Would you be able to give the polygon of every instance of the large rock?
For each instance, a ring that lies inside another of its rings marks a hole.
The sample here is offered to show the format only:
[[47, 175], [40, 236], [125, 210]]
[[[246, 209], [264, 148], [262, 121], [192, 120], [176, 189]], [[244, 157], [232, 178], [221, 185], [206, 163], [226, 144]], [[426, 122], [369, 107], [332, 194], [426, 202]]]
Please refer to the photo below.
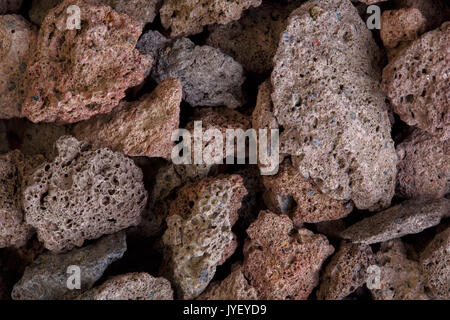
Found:
[[423, 35], [400, 53], [383, 69], [383, 78], [382, 85], [393, 106], [394, 110], [404, 122], [411, 126], [417, 126], [443, 141], [450, 139], [450, 120], [449, 105], [450, 93], [448, 89], [450, 64], [450, 45], [450, 23], [444, 23], [441, 27]]
[[[13, 299], [18, 300], [52, 300], [73, 299], [85, 291], [93, 287], [96, 281], [99, 280], [103, 273], [110, 264], [122, 257], [127, 248], [125, 233], [121, 232], [110, 236], [106, 236], [98, 241], [83, 248], [73, 250], [64, 254], [55, 254], [48, 252], [40, 255], [25, 270], [23, 277], [14, 287], [12, 294]], [[68, 283], [72, 283], [70, 278], [72, 270], [68, 268], [73, 266], [80, 267], [80, 289], [69, 289]]]
[[249, 237], [244, 248], [244, 257], [243, 272], [248, 281], [256, 290], [260, 299], [267, 300], [273, 299], [278, 300], [292, 299], [296, 300], [307, 299], [319, 282], [319, 272], [324, 261], [334, 252], [334, 248], [329, 244], [325, 236], [316, 234], [306, 229], [295, 230], [292, 222], [287, 215], [277, 215], [268, 211], [262, 211], [256, 221], [252, 223], [247, 231]]
[[338, 200], [352, 200], [359, 209], [375, 210], [389, 206], [395, 190], [395, 182], [397, 158], [390, 132], [391, 127], [384, 95], [379, 88], [379, 68], [381, 52], [351, 2], [347, 0], [332, 0], [317, 2], [308, 1], [291, 14], [287, 27], [283, 34], [275, 59], [276, 63], [271, 79], [273, 87], [272, 95], [274, 116], [284, 129], [281, 137], [282, 153], [293, 155], [293, 163], [305, 178], [312, 178], [321, 191]]
[[221, 24], [226, 24], [234, 20], [238, 20], [241, 16], [242, 12], [252, 6], [256, 7], [261, 4], [262, 0], [237, 0], [233, 1], [213, 0], [187, 0], [183, 1], [175, 0], [165, 0], [160, 12], [162, 25], [167, 29], [170, 29], [172, 38], [182, 35], [188, 35], [202, 32], [204, 26], [216, 23]]
[[91, 150], [89, 145], [70, 137], [62, 137], [56, 144], [58, 155], [53, 162], [45, 163], [33, 174], [31, 183], [24, 192], [24, 205], [27, 223], [36, 228], [40, 240], [44, 242], [47, 249], [58, 252], [72, 249], [76, 246], [82, 246], [85, 240], [95, 239], [105, 234], [111, 234], [139, 223], [141, 213], [146, 203], [147, 195], [144, 188], [142, 171], [134, 164], [132, 160], [119, 153], [115, 153], [108, 149]]
[[28, 60], [33, 53], [35, 48], [37, 33], [35, 29], [22, 17], [18, 15], [5, 15], [0, 17], [0, 58], [1, 62], [0, 67], [0, 119], [8, 119], [22, 116], [22, 104], [25, 100], [26, 80], [26, 65]]
[[175, 287], [179, 298], [190, 299], [197, 297], [204, 291], [214, 276], [217, 266], [221, 265], [233, 254], [237, 245], [236, 238], [232, 231], [232, 227], [238, 219], [238, 209], [240, 208], [242, 199], [247, 193], [240, 176], [234, 175], [203, 179], [199, 182], [186, 185], [179, 190], [176, 199], [171, 203], [169, 215], [167, 219], [167, 229], [163, 237], [165, 247], [163, 272]]
[[408, 234], [416, 234], [428, 228], [438, 225], [443, 218], [450, 216], [450, 200], [443, 198], [434, 200], [409, 200], [365, 219], [351, 226], [342, 233], [342, 237], [349, 239], [353, 242], [358, 243], [371, 244], [390, 240], [402, 237]]
[[415, 129], [410, 136], [397, 146], [397, 152], [399, 157], [397, 181], [396, 191], [399, 196], [410, 199], [417, 198], [440, 198], [450, 191], [450, 140], [442, 142], [438, 139], [419, 129]]
[[406, 9], [394, 10], [387, 10], [383, 12], [381, 19], [381, 25], [380, 36], [386, 48], [394, 48], [401, 42], [411, 41], [416, 39], [425, 31], [425, 18], [419, 10], [415, 8], [404, 8]]
[[[23, 108], [23, 114], [33, 122], [47, 122], [70, 123], [88, 119], [94, 115], [111, 112], [125, 95], [125, 90], [141, 83], [151, 67], [153, 59], [139, 54], [135, 47], [142, 30], [142, 25], [124, 14], [120, 14], [109, 7], [91, 1], [67, 0], [49, 12], [39, 32], [36, 51], [28, 64], [28, 72], [29, 88]], [[72, 5], [78, 6], [81, 11], [81, 30], [69, 30], [67, 24], [71, 21], [67, 8]]]
[[142, 97], [138, 102], [123, 102], [108, 115], [99, 115], [85, 122], [79, 123], [74, 129], [74, 134], [79, 140], [86, 141], [96, 147], [108, 147], [115, 151], [119, 151], [131, 156], [159, 157], [169, 159], [174, 145], [171, 139], [173, 132], [179, 127], [180, 105], [182, 98], [182, 88], [178, 79], [170, 78], [162, 82], [153, 92]]

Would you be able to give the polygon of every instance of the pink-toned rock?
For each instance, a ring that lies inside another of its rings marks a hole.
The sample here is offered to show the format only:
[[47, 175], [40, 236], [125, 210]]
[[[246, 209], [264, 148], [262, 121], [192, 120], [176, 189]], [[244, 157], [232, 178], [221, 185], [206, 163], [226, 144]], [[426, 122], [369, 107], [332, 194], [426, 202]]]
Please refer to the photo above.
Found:
[[444, 23], [441, 27], [423, 35], [400, 53], [389, 63], [383, 71], [383, 77], [382, 86], [393, 106], [394, 110], [404, 122], [411, 126], [417, 126], [443, 141], [450, 139], [450, 114], [449, 110], [450, 90], [448, 90], [450, 63], [450, 23]]
[[147, 273], [144, 272], [140, 273], [132, 273], [116, 276], [108, 280], [100, 286], [89, 291], [80, 296], [78, 299], [83, 300], [173, 300], [173, 291], [170, 282], [163, 278], [157, 278], [153, 277]]
[[25, 100], [26, 80], [26, 65], [35, 48], [37, 33], [35, 29], [22, 17], [18, 15], [5, 15], [0, 17], [0, 112], [0, 119], [8, 119], [22, 116], [22, 104]]
[[352, 211], [353, 207], [351, 202], [335, 200], [322, 193], [316, 185], [309, 179], [305, 179], [298, 170], [294, 168], [288, 158], [280, 166], [278, 174], [273, 176], [263, 176], [262, 180], [265, 187], [264, 200], [269, 210], [281, 214], [288, 214], [295, 224], [308, 223], [315, 223], [325, 221], [336, 220], [345, 217]]
[[438, 27], [445, 21], [450, 17], [450, 12], [448, 6], [446, 7], [445, 1], [439, 0], [391, 0], [394, 4], [397, 9], [406, 8], [413, 8], [418, 9], [426, 20], [426, 31], [434, 29]]
[[95, 147], [107, 147], [115, 151], [119, 151], [131, 156], [161, 157], [166, 159], [170, 159], [172, 149], [174, 145], [171, 139], [173, 133], [179, 126], [180, 105], [182, 98], [182, 89], [181, 84], [177, 79], [169, 78], [160, 84], [153, 92], [142, 97], [138, 102], [123, 102], [109, 114], [96, 116], [89, 120], [78, 124], [74, 129], [74, 133], [77, 139], [89, 142]]
[[438, 139], [419, 129], [415, 129], [402, 143], [397, 146], [397, 151], [399, 158], [396, 192], [399, 196], [410, 199], [417, 198], [440, 198], [450, 192], [450, 140], [443, 142]]
[[23, 204], [22, 193], [26, 187], [29, 177], [37, 167], [43, 162], [43, 156], [24, 156], [20, 151], [16, 150], [4, 155], [0, 156], [0, 242], [0, 248], [9, 247], [13, 246], [18, 247], [24, 246], [29, 238], [33, 235], [34, 231], [32, 227], [25, 222]]
[[409, 9], [391, 10], [387, 10], [383, 12], [381, 19], [381, 28], [380, 35], [384, 45], [387, 48], [394, 48], [401, 42], [416, 40], [425, 30], [425, 18], [419, 10], [415, 8], [407, 8]]
[[212, 283], [208, 288], [197, 300], [258, 300], [257, 291], [250, 285], [242, 272], [242, 269], [239, 267], [231, 273], [228, 277], [221, 281]]
[[23, 0], [1, 0], [0, 3], [0, 15], [1, 15], [9, 13], [16, 13], [20, 10], [21, 6], [22, 6]]
[[428, 245], [422, 253], [420, 259], [422, 271], [425, 281], [425, 285], [430, 289], [432, 297], [439, 299], [446, 300], [450, 300], [450, 227], [447, 227], [445, 230], [435, 236], [435, 237]]
[[375, 264], [375, 260], [370, 246], [362, 244], [358, 245], [342, 242], [340, 248], [333, 256], [331, 260], [325, 269], [324, 273], [321, 278], [321, 284], [317, 294], [318, 299], [325, 300], [339, 300], [343, 299], [352, 293], [367, 281], [369, 274], [367, 271], [370, 266]]
[[[44, 21], [39, 33], [36, 52], [28, 64], [29, 87], [22, 113], [33, 122], [47, 122], [70, 123], [86, 120], [97, 114], [107, 113], [117, 106], [125, 94], [126, 89], [140, 84], [148, 73], [152, 63], [151, 57], [140, 55], [135, 47], [142, 30], [142, 25], [124, 14], [119, 14], [111, 8], [92, 1], [67, 0], [50, 11]], [[72, 5], [77, 5], [81, 11], [81, 30], [69, 30], [67, 25], [70, 18], [67, 8]]]
[[108, 149], [91, 149], [87, 143], [81, 142], [71, 137], [63, 137], [57, 141], [56, 146], [59, 155], [53, 161], [44, 164], [32, 175], [32, 181], [24, 192], [24, 209], [26, 213], [26, 222], [36, 228], [39, 238], [49, 250], [56, 252], [66, 251], [83, 245], [84, 241], [96, 239], [105, 234], [111, 234], [138, 224], [147, 199], [147, 194], [144, 187], [142, 171], [134, 164], [132, 160], [119, 153], [115, 153]]
[[204, 179], [196, 183], [186, 185], [179, 190], [176, 199], [171, 202], [169, 215], [167, 219], [167, 229], [163, 237], [165, 247], [164, 260], [162, 271], [166, 278], [170, 280], [176, 289], [179, 298], [186, 299], [193, 299], [200, 295], [206, 288], [214, 276], [217, 266], [221, 265], [233, 254], [237, 245], [236, 238], [232, 231], [232, 227], [238, 219], [238, 211], [241, 206], [242, 199], [247, 193], [240, 176], [233, 175]]
[[256, 290], [260, 299], [274, 299], [278, 300], [291, 299], [297, 300], [306, 299], [319, 282], [319, 272], [325, 259], [334, 252], [334, 248], [329, 244], [325, 236], [317, 235], [306, 229], [293, 230], [293, 223], [286, 214], [280, 216], [268, 211], [262, 211], [256, 221], [252, 223], [247, 232], [249, 236], [244, 248], [244, 257], [243, 272], [248, 281]]
[[219, 24], [226, 24], [232, 21], [237, 20], [241, 17], [242, 12], [252, 6], [255, 7], [261, 5], [262, 0], [239, 0], [231, 1], [203, 0], [187, 0], [183, 1], [175, 0], [164, 0], [163, 6], [160, 10], [161, 20], [162, 24], [165, 29], [170, 29], [172, 38], [184, 35], [189, 35], [202, 32], [204, 26], [216, 23]]

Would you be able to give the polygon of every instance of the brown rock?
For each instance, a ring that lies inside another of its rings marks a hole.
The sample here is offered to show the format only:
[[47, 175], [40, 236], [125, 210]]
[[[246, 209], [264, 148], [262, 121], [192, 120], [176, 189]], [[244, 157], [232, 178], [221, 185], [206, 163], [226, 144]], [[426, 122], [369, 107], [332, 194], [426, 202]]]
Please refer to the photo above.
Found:
[[[23, 108], [24, 115], [34, 122], [47, 122], [70, 123], [88, 119], [94, 115], [110, 112], [125, 95], [125, 90], [142, 82], [152, 63], [151, 57], [141, 56], [135, 47], [142, 30], [142, 25], [124, 14], [120, 14], [107, 6], [99, 5], [92, 1], [67, 0], [50, 11], [39, 32], [36, 52], [29, 62], [28, 67], [29, 88]], [[81, 30], [67, 30], [67, 21], [71, 21], [66, 9], [71, 5], [77, 5], [81, 10]]]
[[334, 200], [327, 195], [323, 194], [313, 182], [303, 177], [299, 171], [294, 168], [289, 160], [285, 160], [280, 166], [278, 174], [274, 176], [263, 176], [262, 180], [266, 190], [264, 194], [264, 199], [267, 206], [271, 211], [281, 214], [288, 214], [295, 224], [308, 223], [315, 223], [323, 221], [337, 220], [346, 216], [352, 211], [353, 207], [352, 202]]
[[339, 300], [343, 299], [352, 293], [367, 281], [369, 275], [367, 271], [370, 266], [375, 264], [375, 260], [370, 246], [362, 244], [357, 245], [349, 243], [342, 242], [340, 248], [333, 256], [331, 260], [325, 269], [324, 273], [321, 278], [321, 284], [317, 294], [318, 299], [323, 300]]
[[328, 256], [334, 252], [334, 248], [329, 244], [325, 236], [317, 235], [306, 229], [293, 230], [293, 223], [286, 214], [279, 216], [269, 211], [262, 211], [257, 219], [247, 231], [249, 237], [244, 248], [244, 257], [243, 272], [248, 281], [256, 290], [260, 299], [267, 300], [274, 299], [278, 300], [291, 299], [297, 300], [306, 299], [319, 282], [319, 272], [322, 264]]
[[242, 12], [252, 6], [255, 7], [261, 5], [262, 0], [237, 0], [232, 2], [228, 1], [204, 0], [187, 0], [183, 1], [173, 0], [165, 0], [160, 12], [162, 25], [166, 29], [170, 29], [172, 37], [195, 34], [202, 32], [204, 26], [216, 23], [221, 24], [226, 24], [234, 20], [238, 20], [241, 16]]
[[26, 65], [35, 48], [37, 34], [34, 28], [22, 17], [18, 15], [5, 15], [0, 17], [0, 115], [0, 119], [8, 119], [16, 117], [21, 117], [22, 104], [25, 99], [26, 81], [25, 83], [26, 73]]
[[425, 18], [419, 10], [415, 8], [407, 8], [409, 9], [391, 10], [387, 10], [383, 12], [381, 19], [381, 28], [380, 35], [385, 47], [389, 48], [393, 48], [403, 41], [411, 41], [416, 39], [425, 31]]
[[415, 129], [407, 139], [397, 146], [397, 151], [399, 158], [396, 192], [399, 196], [410, 199], [415, 198], [440, 198], [450, 191], [450, 140], [443, 142], [438, 139], [419, 129]]
[[242, 199], [247, 192], [240, 176], [234, 175], [232, 176], [222, 176], [215, 178], [207, 178], [195, 183], [186, 185], [179, 190], [177, 197], [171, 204], [169, 217], [166, 219], [167, 229], [163, 237], [165, 247], [163, 272], [175, 287], [179, 298], [186, 299], [191, 299], [200, 295], [206, 288], [216, 272], [216, 267], [224, 263], [235, 251], [237, 244], [232, 228], [238, 218], [238, 209], [240, 208]]
[[78, 299], [85, 300], [173, 300], [173, 291], [169, 281], [163, 278], [155, 278], [147, 273], [141, 272], [143, 273], [132, 273], [116, 276], [108, 280], [100, 286], [89, 291], [80, 296]]
[[394, 58], [383, 71], [383, 77], [382, 86], [392, 103], [394, 110], [404, 122], [411, 126], [417, 126], [443, 141], [447, 140], [450, 136], [450, 120], [449, 105], [450, 93], [448, 89], [450, 64], [450, 48], [448, 44], [450, 40], [450, 23], [444, 23], [440, 28], [423, 35]]
[[24, 192], [24, 205], [27, 223], [36, 228], [40, 240], [44, 242], [46, 248], [52, 251], [59, 252], [82, 246], [85, 240], [96, 239], [105, 234], [111, 234], [132, 226], [136, 226], [140, 221], [140, 215], [146, 203], [147, 195], [144, 188], [142, 171], [129, 159], [123, 155], [106, 149], [91, 150], [89, 145], [70, 137], [63, 137], [55, 144], [59, 154], [54, 161], [43, 165], [32, 175], [32, 182]]
[[371, 244], [390, 240], [402, 237], [405, 235], [418, 233], [428, 228], [438, 225], [443, 217], [450, 217], [450, 200], [443, 198], [434, 200], [409, 200], [363, 220], [351, 226], [342, 233], [342, 237], [356, 243]]
[[425, 285], [429, 288], [433, 297], [439, 299], [446, 300], [450, 300], [450, 229], [448, 226], [447, 229], [436, 235], [434, 239], [432, 240], [421, 254], [421, 266], [425, 281]]
[[394, 0], [393, 2], [396, 8], [415, 8], [419, 10], [426, 20], [426, 31], [434, 29], [440, 26], [443, 22], [447, 20], [449, 16], [448, 8], [446, 8], [445, 1], [437, 0]]
[[131, 156], [159, 157], [169, 159], [174, 145], [171, 139], [173, 132], [179, 127], [180, 105], [182, 98], [182, 91], [181, 84], [177, 79], [169, 78], [163, 82], [150, 94], [146, 95], [136, 102], [122, 102], [111, 114], [97, 116], [85, 122], [78, 124], [74, 129], [75, 136], [80, 140], [86, 141], [96, 147], [107, 147], [115, 151], [119, 151]]

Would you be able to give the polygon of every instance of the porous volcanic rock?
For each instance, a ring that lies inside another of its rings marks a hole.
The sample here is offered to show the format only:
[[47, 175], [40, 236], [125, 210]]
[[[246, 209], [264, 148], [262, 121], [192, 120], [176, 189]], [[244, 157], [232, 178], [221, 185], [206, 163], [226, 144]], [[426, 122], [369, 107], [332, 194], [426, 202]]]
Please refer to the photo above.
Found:
[[202, 32], [204, 26], [216, 23], [221, 24], [226, 24], [232, 21], [237, 20], [241, 17], [242, 12], [252, 6], [256, 7], [262, 4], [262, 0], [237, 0], [233, 1], [211, 0], [186, 0], [182, 1], [176, 0], [165, 0], [160, 10], [161, 20], [162, 24], [165, 29], [170, 29], [172, 37], [194, 34]]
[[450, 139], [450, 114], [449, 110], [450, 90], [448, 90], [450, 63], [450, 22], [447, 22], [437, 29], [424, 34], [395, 57], [383, 70], [383, 77], [382, 86], [390, 100], [395, 112], [399, 115], [401, 119], [409, 125], [418, 127], [443, 141]]
[[396, 191], [399, 196], [410, 199], [417, 198], [440, 198], [450, 191], [450, 140], [442, 142], [438, 139], [419, 129], [415, 129], [404, 141], [397, 146], [397, 152], [399, 156], [397, 183]]
[[419, 10], [426, 20], [426, 31], [434, 29], [438, 27], [445, 21], [450, 17], [448, 9], [445, 5], [445, 1], [437, 0], [394, 0], [392, 1], [397, 9], [406, 8], [414, 8]]
[[375, 210], [388, 207], [394, 194], [397, 158], [391, 136], [391, 127], [384, 95], [379, 87], [379, 67], [381, 54], [364, 22], [360, 18], [357, 11], [349, 0], [331, 0], [318, 2], [308, 1], [291, 14], [287, 28], [284, 32], [274, 61], [276, 62], [271, 78], [273, 88], [272, 97], [274, 115], [284, 130], [281, 136], [282, 148], [281, 152], [292, 155], [294, 164], [305, 178], [312, 178], [321, 191], [338, 200], [353, 200], [357, 208]]
[[163, 278], [157, 278], [153, 277], [147, 273], [143, 272], [141, 273], [132, 273], [116, 276], [108, 280], [100, 286], [90, 290], [79, 297], [80, 300], [173, 300], [173, 291], [170, 282]]
[[182, 98], [182, 89], [181, 84], [177, 79], [169, 78], [164, 81], [151, 93], [144, 96], [136, 102], [123, 102], [109, 114], [96, 116], [87, 121], [77, 124], [74, 129], [74, 134], [79, 140], [86, 141], [96, 147], [107, 147], [115, 151], [119, 151], [131, 156], [161, 157], [169, 160], [174, 145], [171, 139], [173, 132], [179, 127], [180, 105]]
[[236, 238], [232, 231], [232, 227], [238, 219], [238, 209], [240, 208], [242, 199], [247, 193], [240, 176], [232, 175], [213, 178], [207, 178], [192, 184], [187, 184], [178, 191], [176, 199], [171, 203], [169, 215], [167, 219], [167, 229], [163, 237], [165, 247], [163, 273], [172, 283], [175, 287], [179, 298], [186, 299], [196, 298], [204, 291], [214, 276], [217, 266], [221, 265], [233, 254], [237, 245]]
[[[121, 258], [127, 249], [125, 232], [121, 232], [110, 236], [106, 236], [92, 244], [82, 248], [78, 248], [63, 254], [55, 254], [48, 252], [39, 255], [25, 270], [23, 277], [14, 287], [12, 294], [13, 299], [18, 300], [54, 300], [73, 299], [85, 291], [90, 289], [101, 276], [108, 266], [115, 261]], [[80, 278], [81, 284], [80, 289], [69, 290], [67, 283], [71, 283], [69, 271], [74, 272], [68, 268], [73, 266], [80, 267]]]
[[115, 153], [108, 149], [92, 150], [87, 143], [81, 142], [72, 137], [63, 137], [55, 143], [59, 154], [54, 160], [43, 165], [33, 174], [31, 183], [24, 192], [24, 207], [27, 223], [36, 228], [40, 240], [44, 242], [46, 248], [52, 251], [59, 252], [82, 246], [85, 240], [95, 239], [105, 234], [111, 234], [132, 226], [136, 226], [140, 221], [140, 215], [146, 203], [147, 195], [143, 183], [142, 171], [134, 164], [132, 160], [119, 153]]
[[384, 11], [381, 17], [381, 26], [380, 35], [384, 45], [387, 48], [395, 48], [400, 42], [416, 40], [425, 30], [425, 18], [419, 10], [415, 8], [405, 8], [407, 9], [393, 10], [388, 10]]
[[248, 281], [256, 290], [260, 299], [277, 300], [292, 299], [305, 301], [319, 282], [319, 272], [325, 259], [334, 252], [334, 248], [328, 242], [325, 236], [315, 234], [307, 229], [293, 230], [294, 225], [287, 215], [277, 215], [268, 211], [262, 211], [256, 221], [252, 223], [247, 231], [249, 237], [244, 248], [244, 257], [243, 272]]
[[[70, 123], [88, 119], [96, 114], [109, 113], [125, 96], [125, 90], [142, 82], [152, 65], [152, 57], [141, 55], [135, 47], [142, 30], [142, 25], [124, 14], [117, 13], [110, 7], [91, 1], [67, 0], [51, 10], [42, 24], [37, 41], [37, 48], [27, 67], [29, 86], [22, 113], [33, 122], [47, 122]], [[71, 5], [77, 5], [81, 11], [81, 29], [70, 30], [73, 26], [69, 24], [71, 17], [66, 10]]]
[[342, 233], [342, 237], [356, 243], [371, 244], [390, 240], [402, 237], [408, 234], [416, 234], [428, 228], [438, 225], [443, 218], [450, 216], [450, 200], [444, 198], [432, 200], [416, 200], [418, 199], [409, 200], [385, 210], [354, 224], [348, 228]]
[[33, 53], [36, 43], [37, 33], [34, 27], [22, 17], [18, 15], [4, 15], [0, 17], [0, 115], [0, 119], [8, 119], [22, 116], [22, 104], [25, 100], [26, 80], [26, 63]]

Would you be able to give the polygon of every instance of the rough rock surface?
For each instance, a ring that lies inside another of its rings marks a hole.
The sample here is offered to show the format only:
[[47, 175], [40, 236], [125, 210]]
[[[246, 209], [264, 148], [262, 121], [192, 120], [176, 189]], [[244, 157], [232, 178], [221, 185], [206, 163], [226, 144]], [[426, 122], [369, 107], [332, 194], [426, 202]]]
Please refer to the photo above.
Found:
[[450, 216], [450, 200], [444, 198], [433, 200], [409, 200], [374, 215], [352, 225], [342, 233], [342, 237], [349, 239], [353, 242], [359, 243], [370, 244], [387, 241], [393, 239], [402, 237], [405, 235], [418, 233], [428, 228], [438, 225], [443, 218]]
[[391, 127], [384, 95], [379, 88], [379, 65], [380, 51], [354, 6], [347, 0], [331, 0], [316, 2], [308, 1], [291, 14], [287, 28], [284, 32], [275, 58], [276, 64], [271, 77], [273, 88], [272, 97], [274, 114], [278, 122], [285, 129], [280, 138], [285, 149], [280, 152], [293, 155], [293, 163], [306, 178], [312, 178], [321, 191], [338, 200], [352, 200], [359, 209], [375, 210], [389, 206], [395, 190], [395, 182], [397, 158], [390, 132]]
[[345, 217], [352, 211], [353, 207], [351, 202], [335, 200], [322, 193], [314, 183], [308, 179], [304, 178], [299, 171], [294, 168], [289, 160], [285, 160], [280, 166], [278, 174], [273, 176], [263, 176], [262, 180], [265, 187], [264, 199], [267, 206], [270, 210], [276, 213], [289, 215], [295, 224], [305, 223], [315, 223], [325, 221], [336, 220]]
[[236, 108], [242, 105], [244, 100], [242, 89], [242, 85], [245, 79], [242, 65], [235, 61], [230, 57], [224, 54], [218, 49], [208, 46], [196, 46], [190, 39], [185, 38], [174, 41], [164, 48], [164, 42], [150, 46], [146, 46], [142, 42], [140, 51], [147, 54], [147, 47], [149, 54], [154, 54], [155, 50], [160, 53], [151, 76], [159, 83], [169, 77], [174, 77], [180, 80], [183, 86], [183, 99], [193, 107], [200, 106], [207, 106], [211, 107], [220, 106], [226, 106], [230, 108]]
[[[109, 7], [89, 1], [75, 0], [67, 0], [50, 11], [43, 23], [38, 36], [36, 52], [28, 64], [29, 89], [23, 108], [23, 114], [33, 122], [47, 122], [70, 123], [88, 119], [94, 115], [111, 112], [125, 95], [125, 90], [142, 82], [152, 65], [151, 57], [141, 55], [135, 47], [142, 30], [142, 25], [124, 14], [119, 14]], [[81, 30], [68, 30], [67, 25], [70, 18], [66, 10], [70, 5], [78, 5], [81, 10]]]
[[434, 239], [432, 240], [421, 254], [421, 269], [424, 276], [426, 286], [430, 289], [432, 296], [438, 299], [446, 300], [450, 300], [450, 227], [446, 227], [448, 228], [436, 235]]
[[273, 58], [276, 52], [281, 35], [286, 26], [287, 19], [292, 10], [299, 6], [302, 0], [297, 0], [285, 5], [277, 3], [263, 2], [258, 8], [251, 8], [243, 14], [243, 18], [225, 25], [215, 25], [208, 28], [210, 33], [206, 41], [208, 45], [219, 49], [226, 54], [230, 56], [243, 65], [246, 70], [259, 73], [265, 73], [270, 71], [273, 67]]
[[28, 60], [33, 53], [36, 42], [37, 33], [30, 23], [29, 23], [22, 17], [18, 15], [5, 15], [0, 17], [0, 115], [0, 119], [9, 119], [15, 117], [21, 117], [22, 104], [25, 100], [26, 80], [26, 65]]
[[404, 122], [411, 126], [417, 126], [443, 141], [450, 139], [450, 116], [449, 107], [450, 93], [448, 89], [450, 65], [450, 22], [444, 24], [439, 28], [423, 35], [400, 53], [383, 69], [383, 78], [382, 85], [393, 106], [394, 110]]
[[291, 299], [298, 300], [307, 298], [319, 282], [319, 272], [325, 259], [334, 252], [334, 248], [329, 244], [325, 236], [317, 235], [306, 229], [293, 230], [293, 224], [287, 215], [277, 215], [268, 211], [262, 211], [256, 221], [252, 223], [247, 231], [249, 238], [244, 247], [244, 257], [243, 272], [248, 281], [256, 290], [260, 299], [274, 299], [278, 300]]
[[166, 220], [167, 224], [167, 229], [163, 237], [165, 248], [164, 256], [165, 260], [163, 272], [175, 287], [179, 298], [190, 299], [197, 297], [205, 290], [215, 273], [216, 267], [224, 263], [235, 251], [237, 244], [235, 237], [231, 229], [238, 218], [238, 209], [240, 208], [242, 199], [247, 193], [240, 176], [233, 175], [205, 179], [193, 184], [187, 184], [178, 191], [177, 198], [171, 203], [169, 216]]
[[415, 8], [405, 8], [407, 9], [393, 10], [388, 10], [384, 11], [381, 17], [381, 26], [380, 35], [384, 45], [387, 48], [395, 48], [400, 42], [416, 40], [425, 30], [425, 18], [419, 10]]
[[[125, 233], [121, 232], [110, 236], [106, 236], [98, 241], [83, 248], [73, 250], [64, 254], [54, 254], [50, 252], [43, 253], [34, 260], [31, 265], [26, 268], [23, 277], [14, 287], [12, 294], [13, 299], [18, 300], [52, 300], [73, 299], [85, 291], [93, 287], [96, 281], [99, 280], [106, 268], [112, 263], [122, 257], [127, 248]], [[70, 278], [71, 273], [68, 272], [70, 266], [78, 266], [80, 269], [81, 289], [72, 290], [68, 289], [67, 283], [71, 283]]]
[[367, 271], [370, 266], [375, 264], [375, 260], [370, 246], [362, 244], [354, 244], [342, 242], [340, 248], [333, 256], [328, 265], [327, 265], [321, 278], [321, 284], [317, 293], [318, 299], [325, 300], [339, 300], [343, 299], [352, 293], [367, 281], [369, 275]]
[[377, 254], [377, 265], [380, 269], [380, 289], [370, 289], [374, 299], [379, 300], [427, 300], [428, 298], [424, 291], [424, 285], [419, 264], [415, 261], [409, 260], [406, 255], [406, 250], [401, 240], [397, 239], [389, 242], [382, 243], [380, 249]]
[[136, 102], [123, 102], [108, 115], [99, 115], [85, 122], [79, 123], [74, 129], [74, 134], [79, 140], [86, 141], [96, 147], [107, 147], [115, 151], [119, 151], [131, 156], [161, 157], [169, 160], [173, 146], [172, 133], [179, 127], [180, 105], [182, 98], [182, 89], [181, 84], [177, 79], [169, 78], [164, 81], [151, 93], [146, 95]]
[[438, 139], [419, 129], [415, 129], [407, 139], [397, 146], [397, 151], [399, 158], [396, 193], [400, 196], [408, 199], [416, 198], [440, 198], [450, 191], [450, 140], [442, 142]]
[[9, 13], [17, 13], [20, 9], [23, 2], [23, 0], [2, 0], [0, 3], [0, 13], [1, 15]]
[[258, 300], [257, 293], [255, 289], [249, 284], [247, 280], [244, 276], [241, 268], [236, 268], [228, 277], [221, 281], [212, 283], [208, 288], [197, 300]]
[[141, 213], [145, 205], [147, 196], [143, 183], [142, 171], [129, 159], [123, 155], [106, 149], [91, 150], [88, 144], [79, 141], [71, 137], [63, 137], [57, 141], [56, 146], [58, 154], [54, 161], [41, 166], [33, 175], [31, 184], [24, 192], [24, 205], [27, 223], [36, 228], [40, 240], [44, 242], [47, 249], [58, 252], [72, 249], [76, 246], [82, 246], [85, 240], [95, 239], [105, 234], [111, 234], [139, 223]]
[[173, 291], [170, 282], [163, 278], [156, 278], [144, 272], [142, 273], [133, 273], [116, 276], [108, 280], [103, 284], [96, 288], [90, 290], [79, 297], [82, 300], [173, 300]]
[[0, 155], [0, 248], [13, 246], [18, 247], [25, 245], [28, 239], [32, 236], [34, 231], [31, 226], [27, 225], [24, 218], [23, 201], [22, 193], [26, 186], [30, 174], [41, 164], [43, 160], [42, 156], [24, 156], [20, 151], [16, 150], [4, 155]]
[[194, 34], [202, 32], [204, 26], [216, 23], [221, 24], [226, 24], [232, 21], [237, 20], [241, 17], [242, 12], [252, 6], [255, 7], [261, 5], [262, 0], [236, 0], [232, 1], [212, 0], [187, 0], [183, 1], [175, 0], [165, 0], [160, 12], [162, 25], [166, 29], [170, 29], [172, 37]]
[[445, 1], [437, 0], [394, 0], [393, 2], [396, 8], [415, 8], [419, 10], [426, 20], [426, 31], [434, 29], [438, 27], [445, 21], [450, 17], [450, 13], [445, 6]]

